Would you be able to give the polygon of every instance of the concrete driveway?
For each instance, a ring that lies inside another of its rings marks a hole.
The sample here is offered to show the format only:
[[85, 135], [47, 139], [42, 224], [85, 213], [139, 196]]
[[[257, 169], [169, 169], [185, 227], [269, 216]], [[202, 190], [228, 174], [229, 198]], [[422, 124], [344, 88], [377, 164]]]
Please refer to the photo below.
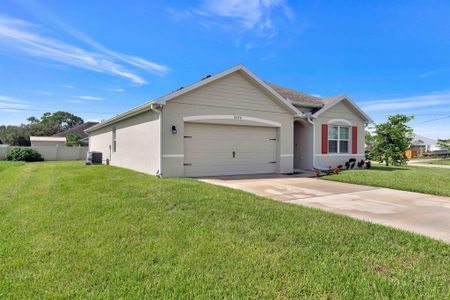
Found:
[[389, 189], [334, 182], [313, 178], [307, 178], [278, 175], [264, 175], [260, 176], [231, 176], [201, 179], [206, 182], [242, 190], [283, 202], [312, 207], [335, 213], [418, 233], [450, 243], [450, 197], [442, 197], [423, 194]]

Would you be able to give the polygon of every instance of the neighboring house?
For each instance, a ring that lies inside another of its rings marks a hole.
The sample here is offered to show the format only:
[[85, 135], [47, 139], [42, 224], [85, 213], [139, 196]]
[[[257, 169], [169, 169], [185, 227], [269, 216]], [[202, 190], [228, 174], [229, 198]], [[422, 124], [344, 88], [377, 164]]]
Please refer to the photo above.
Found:
[[414, 135], [413, 140], [411, 144], [409, 149], [405, 152], [406, 157], [410, 159], [419, 157], [420, 155], [424, 153], [433, 154], [444, 154], [449, 153], [447, 149], [438, 145], [438, 141], [436, 140], [425, 137], [424, 136]]
[[114, 165], [166, 177], [191, 177], [242, 174], [275, 173], [291, 173], [298, 169], [322, 169], [342, 164], [350, 158], [364, 159], [364, 127], [372, 121], [348, 96], [339, 96], [323, 99], [305, 94], [263, 81], [243, 66], [239, 65], [213, 76], [207, 76], [195, 84], [185, 87], [102, 122], [86, 130], [89, 135], [90, 151], [99, 151]]
[[30, 136], [31, 147], [32, 146], [54, 146], [52, 147], [59, 146], [64, 146], [66, 142], [66, 138], [64, 137], [43, 136], [42, 136]]
[[411, 145], [409, 149], [406, 150], [405, 155], [408, 159], [416, 158], [420, 157], [423, 152], [424, 146], [418, 145]]
[[73, 133], [77, 135], [81, 138], [82, 143], [87, 146], [89, 141], [88, 136], [88, 134], [84, 131], [98, 124], [98, 122], [86, 122], [84, 123], [69, 129], [53, 135], [53, 137], [67, 137], [68, 133]]
[[83, 145], [87, 146], [89, 140], [88, 135], [85, 130], [94, 126], [98, 124], [98, 122], [86, 122], [79, 125], [51, 136], [30, 136], [31, 146], [65, 146], [66, 142], [66, 137], [69, 133], [73, 133], [81, 137]]

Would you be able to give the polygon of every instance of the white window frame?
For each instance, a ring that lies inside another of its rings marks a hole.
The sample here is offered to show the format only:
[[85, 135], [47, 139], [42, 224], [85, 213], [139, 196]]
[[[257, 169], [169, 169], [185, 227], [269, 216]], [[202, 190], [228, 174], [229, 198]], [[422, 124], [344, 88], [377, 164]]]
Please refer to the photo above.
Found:
[[[350, 136], [351, 132], [350, 130], [350, 126], [330, 125], [329, 124], [328, 132], [330, 132], [330, 130], [332, 127], [336, 127], [337, 129], [337, 139], [330, 139], [328, 134], [327, 141], [327, 153], [330, 154], [350, 154]], [[340, 128], [347, 128], [348, 130], [348, 138], [346, 139], [342, 139], [340, 135], [341, 131]], [[336, 141], [337, 143], [337, 152], [330, 152], [330, 141]], [[347, 141], [347, 152], [341, 152], [340, 147], [340, 142], [342, 141]]]
[[112, 127], [112, 151], [114, 154], [117, 150], [117, 134], [116, 127]]

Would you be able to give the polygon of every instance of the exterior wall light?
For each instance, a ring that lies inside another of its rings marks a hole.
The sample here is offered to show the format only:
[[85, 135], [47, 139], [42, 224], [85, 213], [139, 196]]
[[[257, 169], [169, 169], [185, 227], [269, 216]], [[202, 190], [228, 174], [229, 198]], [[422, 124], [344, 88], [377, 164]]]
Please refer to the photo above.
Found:
[[177, 130], [175, 125], [172, 125], [172, 134], [177, 134]]

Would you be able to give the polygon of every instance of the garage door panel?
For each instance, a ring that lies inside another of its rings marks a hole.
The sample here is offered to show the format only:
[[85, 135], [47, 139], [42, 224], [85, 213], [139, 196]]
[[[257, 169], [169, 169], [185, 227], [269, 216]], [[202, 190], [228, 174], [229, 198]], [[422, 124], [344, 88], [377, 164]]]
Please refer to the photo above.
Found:
[[[247, 137], [259, 139], [268, 138], [266, 139], [276, 138], [276, 129], [274, 128], [263, 127], [245, 126], [231, 126], [223, 125], [207, 124], [185, 123], [189, 126], [185, 126], [185, 132], [184, 132], [186, 136], [193, 136], [193, 138], [199, 138], [206, 137], [209, 139], [239, 139], [243, 137]], [[213, 130], [214, 134], [210, 134]]]
[[[198, 152], [207, 153], [211, 152], [215, 152], [232, 153], [233, 151], [238, 152], [275, 152], [277, 147], [277, 143], [272, 141], [235, 141], [231, 144], [230, 140], [225, 141], [201, 140], [194, 140], [190, 141], [185, 141], [185, 153]], [[204, 146], [207, 145], [207, 147]]]
[[261, 141], [257, 142], [247, 141], [239, 141], [235, 143], [236, 147], [235, 148], [240, 152], [275, 152], [277, 147], [277, 143], [272, 141]]
[[250, 154], [244, 155], [239, 158], [232, 159], [232, 157], [225, 157], [217, 155], [217, 156], [213, 155], [205, 157], [205, 156], [190, 155], [184, 158], [186, 162], [191, 162], [197, 166], [206, 166], [211, 165], [209, 166], [230, 165], [240, 165], [263, 164], [270, 164], [275, 161], [275, 157], [271, 154], [258, 154], [260, 155], [251, 156]]
[[[185, 133], [185, 138], [189, 138], [193, 140], [200, 140], [198, 141], [205, 140], [224, 141], [228, 141], [231, 139], [239, 141], [276, 141], [276, 136], [272, 135], [263, 135], [265, 136], [257, 135], [252, 135], [251, 133], [241, 132], [235, 132], [234, 134], [227, 136], [216, 136], [200, 135], [193, 133]], [[221, 133], [216, 133], [219, 134]]]
[[[277, 168], [277, 129], [268, 127], [238, 126], [191, 123], [185, 123], [185, 151], [184, 155], [185, 167], [185, 175], [193, 177], [200, 176], [269, 173], [276, 172]], [[233, 151], [236, 153], [233, 158]]]
[[251, 164], [249, 165], [230, 165], [220, 166], [220, 172], [215, 168], [209, 168], [207, 169], [203, 166], [188, 166], [188, 173], [187, 171], [188, 176], [192, 177], [211, 176], [225, 175], [248, 174], [259, 174], [270, 173], [275, 172], [271, 166], [262, 166], [258, 164]]
[[[219, 142], [211, 140], [203, 140], [199, 141], [197, 140], [193, 140], [191, 141], [185, 141], [185, 153], [209, 152], [216, 152], [231, 153], [235, 150], [235, 146], [228, 141], [221, 141]], [[207, 147], [204, 146], [207, 145]]]

